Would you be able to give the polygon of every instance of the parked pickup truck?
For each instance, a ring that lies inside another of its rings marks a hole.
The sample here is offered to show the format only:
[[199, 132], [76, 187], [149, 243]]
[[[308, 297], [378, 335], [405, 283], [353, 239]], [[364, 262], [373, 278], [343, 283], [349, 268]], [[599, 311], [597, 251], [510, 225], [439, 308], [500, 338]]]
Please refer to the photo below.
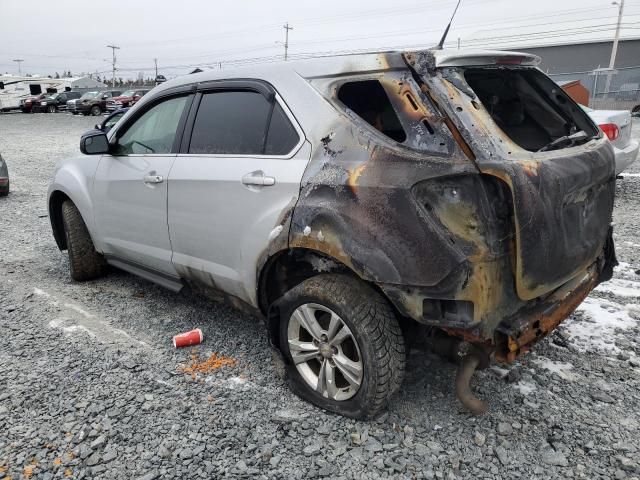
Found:
[[83, 99], [75, 104], [75, 111], [84, 115], [88, 115], [97, 116], [102, 114], [107, 111], [107, 102], [114, 97], [118, 97], [121, 93], [121, 91], [114, 90], [100, 91], [96, 96], [93, 96]]
[[67, 101], [80, 98], [83, 95], [79, 92], [70, 91], [68, 92], [62, 92], [51, 94], [38, 102], [32, 108], [34, 112], [43, 112], [54, 113], [58, 111], [65, 111], [67, 107]]
[[36, 105], [45, 98], [52, 93], [42, 93], [40, 94], [20, 101], [20, 108], [23, 113], [32, 113], [35, 105]]
[[121, 108], [131, 107], [138, 101], [147, 93], [151, 90], [149, 89], [137, 89], [133, 90], [128, 90], [123, 93], [119, 96], [114, 97], [107, 101], [107, 110], [111, 112]]

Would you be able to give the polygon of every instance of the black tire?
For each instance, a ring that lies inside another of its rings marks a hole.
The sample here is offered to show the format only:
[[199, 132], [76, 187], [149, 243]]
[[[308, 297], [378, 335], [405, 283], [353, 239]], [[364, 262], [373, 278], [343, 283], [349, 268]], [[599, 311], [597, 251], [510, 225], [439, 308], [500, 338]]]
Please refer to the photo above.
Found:
[[[387, 405], [389, 400], [400, 388], [404, 375], [406, 357], [404, 338], [394, 311], [384, 297], [364, 282], [351, 276], [339, 274], [324, 274], [307, 279], [289, 291], [277, 302], [280, 313], [280, 347], [286, 359], [289, 385], [293, 392], [302, 398], [326, 410], [349, 417], [362, 419], [376, 417]], [[288, 341], [289, 322], [297, 308], [306, 304], [316, 304], [334, 311], [350, 330], [359, 350], [358, 354], [362, 363], [362, 380], [356, 393], [350, 398], [339, 401], [324, 396], [313, 389], [300, 373], [294, 364]]]
[[95, 249], [90, 235], [78, 209], [71, 201], [67, 200], [62, 205], [62, 215], [68, 252], [71, 277], [77, 281], [84, 281], [93, 279], [101, 276], [104, 272], [106, 264], [104, 258]]
[[0, 197], [3, 197], [8, 196], [8, 195], [10, 191], [10, 182], [8, 181], [5, 189], [0, 189]]
[[54, 113], [58, 110], [57, 109], [54, 105], [49, 105], [51, 106], [47, 106], [47, 110], [45, 110], [49, 113]]
[[95, 105], [93, 106], [92, 106], [90, 110], [90, 114], [93, 116], [98, 116], [102, 114], [102, 111], [100, 107], [101, 106]]

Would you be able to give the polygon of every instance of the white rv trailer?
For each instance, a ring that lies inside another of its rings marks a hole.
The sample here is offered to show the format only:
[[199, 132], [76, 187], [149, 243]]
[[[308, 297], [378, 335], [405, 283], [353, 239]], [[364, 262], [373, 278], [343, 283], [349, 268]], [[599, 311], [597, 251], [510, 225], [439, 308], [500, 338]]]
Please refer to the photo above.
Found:
[[6, 111], [18, 109], [25, 100], [31, 97], [44, 93], [54, 93], [73, 90], [96, 89], [101, 89], [106, 88], [104, 84], [88, 77], [75, 77], [55, 79], [44, 77], [33, 76], [29, 77], [24, 76], [0, 75], [0, 111]]

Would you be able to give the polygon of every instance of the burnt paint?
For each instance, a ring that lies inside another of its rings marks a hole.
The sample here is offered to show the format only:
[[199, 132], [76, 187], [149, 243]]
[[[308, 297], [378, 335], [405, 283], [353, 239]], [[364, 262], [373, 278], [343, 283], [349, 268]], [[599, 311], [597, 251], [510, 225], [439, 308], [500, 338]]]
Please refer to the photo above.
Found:
[[[346, 265], [364, 279], [377, 284], [401, 313], [419, 322], [442, 327], [478, 343], [495, 343], [498, 326], [504, 330], [523, 312], [545, 301], [532, 298], [558, 289], [563, 283], [570, 291], [563, 297], [549, 296], [547, 306], [557, 306], [552, 323], [565, 319], [596, 283], [591, 281], [577, 285], [569, 281], [592, 269], [603, 269], [606, 262], [603, 250], [611, 216], [613, 193], [613, 162], [611, 149], [603, 142], [596, 142], [589, 152], [581, 149], [574, 155], [560, 150], [538, 160], [526, 155], [515, 159], [510, 156], [516, 146], [496, 129], [483, 108], [464, 86], [464, 77], [449, 69], [444, 80], [426, 53], [420, 59], [407, 54], [407, 63], [415, 69], [416, 88], [410, 89], [414, 102], [404, 95], [391, 99], [397, 113], [419, 121], [427, 117], [440, 135], [446, 129], [448, 139], [432, 149], [400, 145], [384, 137], [348, 111], [323, 135], [321, 148], [316, 148], [303, 178], [301, 192], [291, 218], [288, 248], [303, 248], [322, 253]], [[474, 302], [473, 317], [425, 318], [423, 304], [435, 298]], [[533, 330], [537, 316], [527, 315], [524, 330]], [[566, 251], [574, 247], [570, 255], [559, 256], [553, 251], [558, 244]], [[405, 74], [398, 91], [411, 83]], [[427, 111], [415, 112], [415, 100]], [[388, 94], [393, 84], [384, 84]]]
[[481, 172], [501, 179], [510, 188], [515, 230], [515, 277], [518, 296], [525, 300], [531, 300], [552, 291], [567, 282], [586, 269], [602, 254], [611, 220], [615, 187], [615, 169], [613, 149], [604, 138], [597, 139], [582, 147], [533, 154], [518, 147], [495, 125], [482, 105], [464, 92], [466, 83], [462, 71], [454, 68], [433, 70], [433, 56], [431, 52], [421, 52], [415, 55], [407, 55], [408, 62], [422, 78], [430, 94], [452, 120], [474, 151], [476, 164]]

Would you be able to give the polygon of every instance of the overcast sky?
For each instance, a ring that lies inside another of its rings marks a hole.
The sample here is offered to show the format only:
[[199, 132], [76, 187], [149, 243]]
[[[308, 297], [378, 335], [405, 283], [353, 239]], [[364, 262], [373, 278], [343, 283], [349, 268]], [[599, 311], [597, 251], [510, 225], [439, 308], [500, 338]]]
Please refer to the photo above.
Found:
[[[117, 45], [118, 76], [129, 78], [144, 72], [145, 77], [154, 75], [154, 58], [158, 59], [160, 73], [170, 76], [182, 74], [197, 66], [223, 68], [242, 62], [265, 61], [282, 56], [285, 31], [282, 26], [287, 22], [291, 25], [289, 54], [294, 58], [300, 54], [367, 49], [427, 46], [437, 43], [457, 0], [408, 0], [398, 3], [379, 0], [323, 0], [318, 2], [283, 0], [183, 0], [179, 1], [137, 0], [110, 0], [103, 2], [80, 0], [60, 0], [55, 2], [40, 0], [0, 0], [0, 72], [17, 73], [17, 63], [12, 59], [24, 59], [21, 71], [34, 74], [97, 72], [102, 76], [111, 76], [111, 50], [106, 45]], [[619, 8], [607, 0], [463, 0], [447, 42], [454, 47], [459, 37], [463, 47], [508, 48], [593, 39], [612, 39]], [[640, 38], [640, 0], [626, 0], [622, 36]]]

